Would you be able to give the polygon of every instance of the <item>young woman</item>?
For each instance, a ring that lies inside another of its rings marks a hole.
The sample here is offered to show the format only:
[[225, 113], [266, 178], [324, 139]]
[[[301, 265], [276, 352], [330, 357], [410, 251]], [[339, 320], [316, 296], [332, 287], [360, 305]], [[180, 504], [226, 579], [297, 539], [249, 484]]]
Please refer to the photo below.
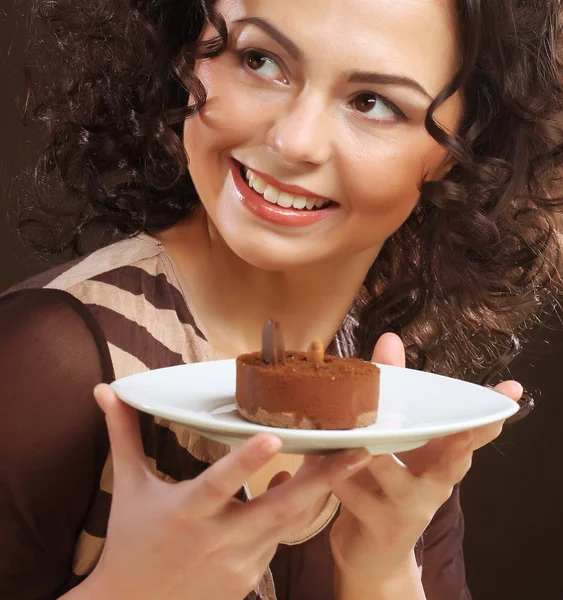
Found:
[[[472, 452], [498, 435], [500, 424], [436, 441], [400, 456], [369, 457], [362, 449], [321, 459], [281, 455], [279, 438], [261, 434], [234, 451], [179, 425], [131, 411], [105, 385], [116, 377], [181, 363], [232, 357], [259, 347], [262, 324], [272, 317], [282, 322], [288, 348], [303, 349], [314, 336], [322, 339], [329, 351], [490, 383], [517, 353], [520, 334], [557, 292], [561, 228], [557, 185], [561, 160], [562, 72], [558, 57], [560, 2], [505, 0], [283, 0], [130, 0], [36, 2], [37, 31], [31, 100], [48, 136], [37, 167], [33, 199], [22, 216], [23, 231], [37, 246], [57, 251], [115, 242], [19, 286], [0, 300], [0, 370], [2, 374], [0, 433], [0, 596], [12, 599], [240, 600], [244, 598], [292, 599], [467, 599], [461, 543], [463, 531], [457, 485], [470, 466]], [[523, 393], [520, 384], [505, 380], [496, 389], [517, 401]]]

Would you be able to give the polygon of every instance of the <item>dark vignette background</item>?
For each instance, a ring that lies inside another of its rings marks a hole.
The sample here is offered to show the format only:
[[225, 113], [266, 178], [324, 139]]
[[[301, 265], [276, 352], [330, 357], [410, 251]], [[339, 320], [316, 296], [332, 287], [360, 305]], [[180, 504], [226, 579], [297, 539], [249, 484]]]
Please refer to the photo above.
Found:
[[[559, 600], [563, 598], [563, 418], [563, 335], [559, 319], [551, 318], [550, 328], [536, 332], [536, 339], [513, 367], [512, 372], [535, 396], [537, 404], [535, 412], [523, 422], [509, 427], [495, 446], [490, 446], [477, 453], [472, 470], [463, 485], [462, 492], [466, 522], [465, 550], [469, 581], [475, 600]], [[25, 31], [20, 11], [8, 0], [0, 0], [0, 291], [51, 264], [33, 254], [22, 245], [17, 236], [15, 213], [21, 192], [15, 178], [32, 159], [38, 135], [36, 131], [24, 129], [21, 125], [21, 112], [25, 95], [22, 66]]]

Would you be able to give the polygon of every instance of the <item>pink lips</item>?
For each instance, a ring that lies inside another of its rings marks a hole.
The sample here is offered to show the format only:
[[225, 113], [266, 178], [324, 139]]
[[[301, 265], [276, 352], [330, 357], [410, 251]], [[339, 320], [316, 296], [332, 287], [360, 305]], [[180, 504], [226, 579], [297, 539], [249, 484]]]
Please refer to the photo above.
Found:
[[[313, 210], [286, 208], [268, 202], [258, 193], [247, 185], [241, 173], [241, 164], [233, 160], [231, 164], [231, 171], [237, 195], [245, 207], [257, 216], [271, 223], [290, 227], [311, 225], [324, 219], [338, 209], [338, 205], [330, 205], [323, 209]], [[297, 186], [290, 186], [281, 184], [270, 177], [257, 172], [255, 173], [267, 182], [281, 190], [290, 193], [311, 197], [312, 193]]]

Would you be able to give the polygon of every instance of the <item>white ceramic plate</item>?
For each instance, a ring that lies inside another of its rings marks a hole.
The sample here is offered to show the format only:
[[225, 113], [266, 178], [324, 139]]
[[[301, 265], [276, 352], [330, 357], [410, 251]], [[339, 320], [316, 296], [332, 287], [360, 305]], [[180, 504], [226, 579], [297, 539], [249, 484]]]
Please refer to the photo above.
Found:
[[259, 432], [274, 432], [283, 440], [283, 452], [301, 454], [321, 454], [339, 449], [365, 447], [375, 455], [409, 450], [423, 445], [434, 438], [463, 431], [505, 419], [517, 412], [518, 407], [515, 402], [487, 388], [442, 376], [406, 369], [381, 365], [380, 407], [376, 424], [366, 428], [331, 431], [280, 429], [256, 425], [242, 419], [236, 411], [234, 401], [236, 368], [234, 359], [190, 364], [155, 370], [123, 378], [111, 385], [122, 400], [140, 410], [193, 428], [208, 438], [235, 446]]

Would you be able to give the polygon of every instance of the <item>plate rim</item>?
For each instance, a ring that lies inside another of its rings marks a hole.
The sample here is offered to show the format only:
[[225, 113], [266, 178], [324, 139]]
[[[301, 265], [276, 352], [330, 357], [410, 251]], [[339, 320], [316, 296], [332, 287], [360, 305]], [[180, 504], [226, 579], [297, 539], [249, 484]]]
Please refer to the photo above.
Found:
[[164, 403], [155, 408], [142, 402], [120, 396], [120, 388], [133, 378], [138, 379], [151, 374], [155, 371], [177, 370], [196, 367], [209, 368], [214, 363], [220, 363], [224, 366], [234, 367], [236, 359], [223, 359], [216, 361], [203, 361], [160, 368], [129, 375], [118, 379], [110, 384], [122, 401], [140, 411], [168, 420], [179, 423], [197, 431], [218, 434], [235, 434], [249, 437], [259, 433], [273, 433], [288, 442], [303, 442], [307, 437], [316, 443], [343, 441], [354, 441], [373, 445], [379, 442], [402, 440], [431, 439], [473, 429], [502, 421], [516, 414], [520, 407], [516, 402], [490, 388], [459, 379], [417, 370], [375, 363], [381, 370], [406, 370], [413, 373], [418, 377], [427, 377], [453, 380], [458, 384], [477, 387], [481, 393], [485, 391], [495, 396], [497, 401], [501, 400], [506, 403], [505, 407], [485, 416], [446, 423], [385, 430], [376, 430], [369, 428], [359, 428], [348, 430], [316, 430], [279, 428], [256, 424], [246, 421], [204, 421], [201, 414], [209, 415], [210, 413], [175, 407]]

